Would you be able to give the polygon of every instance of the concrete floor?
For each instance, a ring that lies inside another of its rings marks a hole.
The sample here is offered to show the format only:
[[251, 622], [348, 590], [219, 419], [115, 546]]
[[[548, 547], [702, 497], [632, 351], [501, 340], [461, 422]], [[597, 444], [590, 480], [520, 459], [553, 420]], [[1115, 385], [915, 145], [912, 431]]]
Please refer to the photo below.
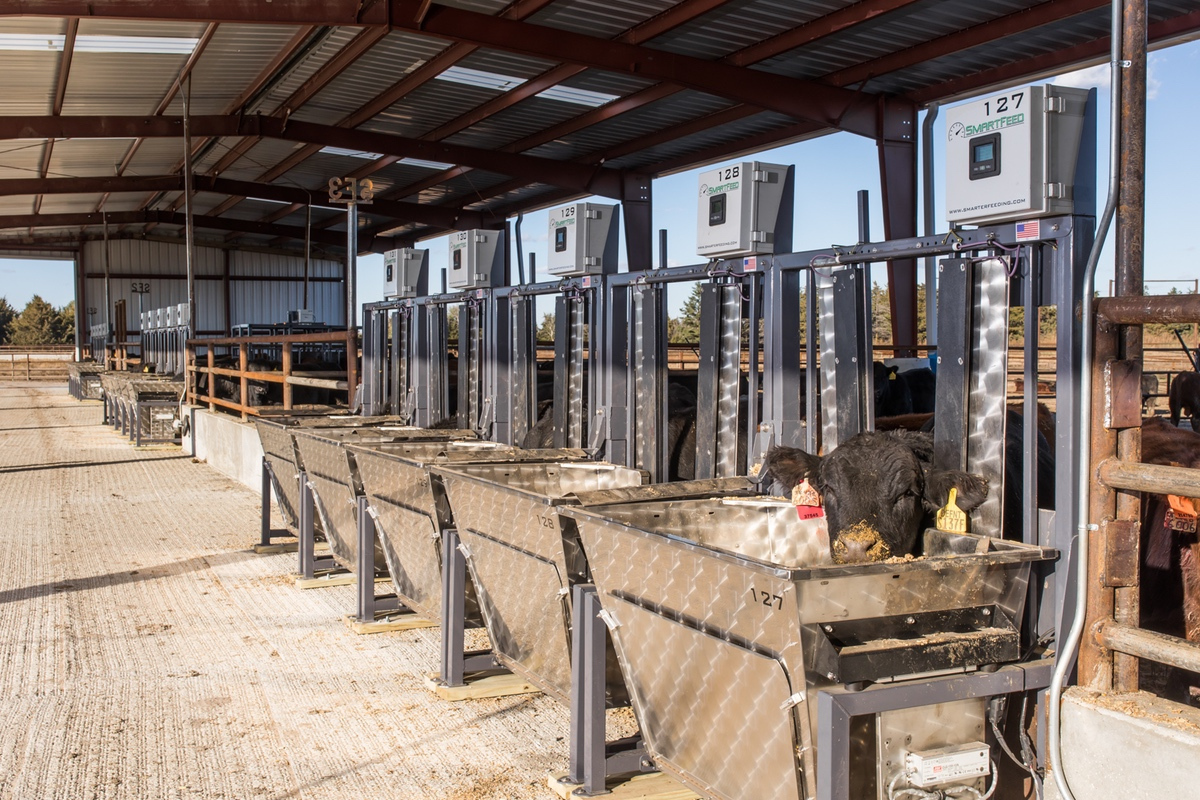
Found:
[[422, 675], [437, 670], [438, 629], [357, 637], [339, 621], [354, 608], [352, 586], [300, 591], [293, 586], [294, 555], [255, 556], [248, 549], [258, 537], [259, 499], [254, 493], [170, 448], [137, 451], [100, 422], [99, 404], [76, 402], [61, 387], [0, 385], [0, 744], [0, 798], [20, 800], [143, 798], [301, 798], [305, 800], [547, 798], [546, 772], [565, 769], [569, 718], [564, 707], [541, 695], [452, 704], [437, 700], [422, 684]]

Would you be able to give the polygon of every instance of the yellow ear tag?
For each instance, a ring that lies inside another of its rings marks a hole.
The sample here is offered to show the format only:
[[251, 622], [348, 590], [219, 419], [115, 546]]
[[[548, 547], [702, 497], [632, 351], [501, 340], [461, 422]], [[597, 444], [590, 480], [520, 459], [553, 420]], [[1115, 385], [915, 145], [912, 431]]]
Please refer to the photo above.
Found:
[[888, 380], [893, 381], [897, 380], [896, 373], [892, 372], [893, 373], [889, 373], [889, 375]]
[[936, 513], [936, 527], [940, 530], [955, 533], [967, 533], [967, 515], [956, 506], [957, 488], [950, 488], [947, 505]]

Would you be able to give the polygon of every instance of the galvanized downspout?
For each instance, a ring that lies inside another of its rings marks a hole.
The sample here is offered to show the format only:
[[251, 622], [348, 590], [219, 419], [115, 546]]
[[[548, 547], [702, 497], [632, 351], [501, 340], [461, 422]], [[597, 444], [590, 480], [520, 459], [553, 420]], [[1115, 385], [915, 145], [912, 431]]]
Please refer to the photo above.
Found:
[[[935, 212], [933, 178], [933, 126], [938, 116], [939, 103], [935, 101], [929, 104], [922, 126], [921, 142], [922, 154], [923, 223], [925, 236], [933, 236], [936, 232], [934, 216]], [[937, 259], [933, 257], [925, 258], [925, 275], [926, 343], [930, 345], [937, 345], [937, 327], [935, 281]]]
[[1081, 468], [1077, 489], [1077, 512], [1079, 521], [1075, 546], [1075, 567], [1078, 577], [1072, 625], [1065, 639], [1060, 641], [1049, 689], [1047, 747], [1055, 783], [1064, 800], [1075, 800], [1066, 779], [1062, 763], [1061, 736], [1061, 709], [1063, 686], [1072, 665], [1084, 628], [1088, 592], [1087, 577], [1090, 499], [1090, 446], [1092, 378], [1090, 365], [1093, 355], [1093, 290], [1099, 257], [1117, 207], [1120, 183], [1120, 52], [1122, 37], [1122, 1], [1114, 0], [1111, 5], [1110, 46], [1110, 170], [1107, 198], [1084, 273], [1080, 313], [1082, 330], [1079, 406], [1076, 410], [1081, 435], [1078, 443]]

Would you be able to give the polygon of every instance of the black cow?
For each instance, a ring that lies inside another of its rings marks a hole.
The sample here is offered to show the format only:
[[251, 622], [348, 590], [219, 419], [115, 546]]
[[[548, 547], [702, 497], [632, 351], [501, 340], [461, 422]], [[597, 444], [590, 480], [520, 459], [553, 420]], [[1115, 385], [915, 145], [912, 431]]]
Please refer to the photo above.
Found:
[[875, 415], [886, 417], [909, 414], [914, 412], [911, 393], [908, 384], [901, 376], [897, 367], [884, 365], [880, 362], [873, 362], [873, 374], [875, 409]]
[[934, 411], [936, 391], [936, 377], [928, 366], [900, 372], [898, 378], [903, 380], [907, 386], [911, 397], [912, 413], [929, 413]]
[[[822, 496], [830, 528], [834, 560], [840, 564], [880, 560], [912, 553], [921, 530], [933, 523], [934, 512], [947, 504], [950, 487], [958, 489], [956, 504], [963, 511], [972, 511], [985, 501], [989, 488], [983, 477], [955, 470], [938, 470], [932, 466], [933, 440], [930, 431], [865, 432], [849, 439], [824, 458], [794, 448], [774, 447], [767, 453], [763, 470], [790, 490], [806, 478]], [[1006, 428], [1005, 490], [1003, 498], [1004, 538], [1021, 539], [1023, 521], [1022, 508], [1024, 420], [1021, 414], [1009, 410]], [[1042, 432], [1035, 431], [1038, 453], [1038, 507], [1054, 508], [1054, 456]]]
[[1190, 417], [1192, 429], [1196, 429], [1196, 420], [1200, 413], [1200, 373], [1192, 371], [1178, 373], [1172, 381], [1169, 392], [1169, 406], [1172, 424], [1178, 426], [1184, 411]]

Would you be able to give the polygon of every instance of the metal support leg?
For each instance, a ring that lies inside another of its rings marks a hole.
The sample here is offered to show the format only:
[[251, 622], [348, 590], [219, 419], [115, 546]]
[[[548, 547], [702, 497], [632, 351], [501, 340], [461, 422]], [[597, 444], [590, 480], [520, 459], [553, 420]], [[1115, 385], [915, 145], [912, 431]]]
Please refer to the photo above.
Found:
[[306, 473], [300, 472], [298, 477], [300, 496], [299, 523], [299, 573], [302, 578], [309, 579], [314, 578], [315, 566], [315, 543], [314, 516], [315, 508], [311, 485], [308, 481]]
[[266, 457], [263, 457], [261, 465], [261, 528], [260, 545], [269, 546], [271, 542], [271, 469]]
[[375, 559], [376, 527], [367, 496], [357, 497], [357, 537], [358, 541], [357, 564], [357, 621], [364, 623], [376, 621], [376, 612], [409, 611], [401, 606], [395, 594], [389, 594], [379, 597], [375, 596]]
[[133, 423], [131, 433], [131, 438], [135, 441], [135, 446], [140, 447], [142, 444], [142, 408], [140, 404], [134, 404], [134, 410]]
[[465, 674], [469, 671], [495, 669], [498, 665], [489, 651], [465, 653], [465, 600], [467, 573], [466, 558], [459, 549], [459, 537], [454, 529], [443, 531], [443, 580], [441, 606], [442, 649], [439, 682], [446, 687], [460, 687], [465, 685]]
[[566, 784], [579, 785], [572, 796], [585, 797], [609, 794], [607, 778], [611, 775], [653, 771], [655, 766], [646, 753], [642, 739], [638, 736], [609, 743], [605, 737], [607, 629], [599, 617], [601, 607], [595, 585], [578, 583], [573, 589], [572, 630], [572, 666], [570, 756], [569, 772], [561, 781]]
[[606, 793], [604, 760], [605, 724], [605, 628], [598, 616], [600, 608], [594, 585], [580, 584], [573, 588], [571, 715], [570, 734], [570, 765], [566, 783], [583, 784], [579, 794], [592, 795]]

